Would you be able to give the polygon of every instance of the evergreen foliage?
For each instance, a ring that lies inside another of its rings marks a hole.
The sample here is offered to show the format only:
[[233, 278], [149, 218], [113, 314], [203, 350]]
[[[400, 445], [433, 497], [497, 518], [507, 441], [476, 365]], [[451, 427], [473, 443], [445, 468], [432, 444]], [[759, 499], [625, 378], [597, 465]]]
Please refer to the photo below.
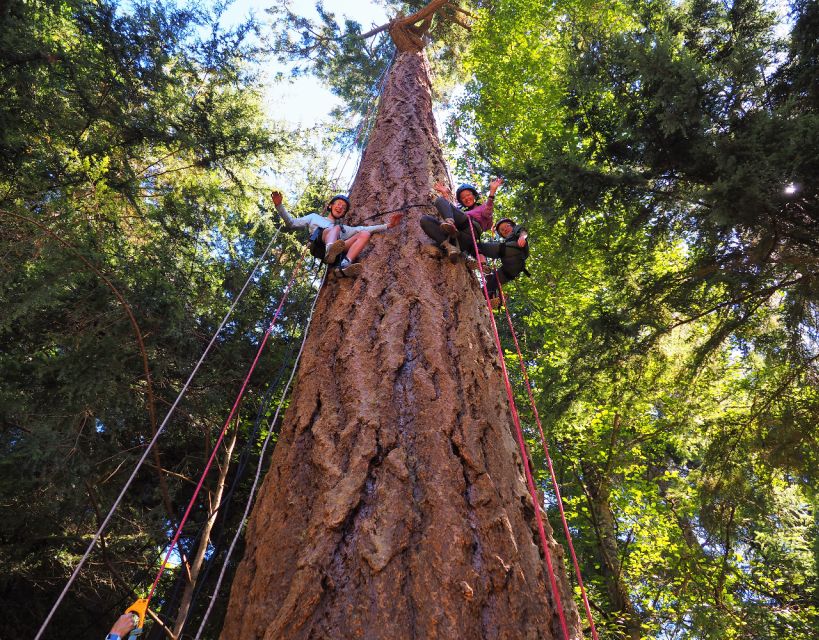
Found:
[[477, 151], [484, 163], [509, 178], [516, 190], [505, 204], [525, 219], [534, 237], [533, 281], [517, 284], [511, 297], [535, 361], [541, 413], [547, 420], [592, 598], [605, 613], [605, 637], [720, 638], [810, 638], [817, 626], [816, 483], [817, 278], [817, 184], [816, 3], [794, 2], [790, 38], [777, 38], [777, 17], [761, 2], [494, 2], [491, 20], [479, 20], [467, 63], [474, 72], [460, 119], [480, 143]]
[[[228, 31], [218, 28], [218, 15], [154, 2], [120, 6], [113, 2], [5, 2], [0, 27], [0, 300], [5, 313], [0, 314], [0, 598], [5, 604], [0, 637], [32, 638], [174, 398], [274, 232], [259, 175], [265, 164], [282, 159], [289, 134], [275, 130], [263, 117], [259, 86], [249, 63], [259, 56], [249, 37], [257, 27], [250, 23]], [[151, 583], [163, 547], [177, 524], [281, 294], [299, 249], [282, 235], [158, 444], [159, 458], [150, 458], [46, 635], [59, 637], [67, 630], [84, 637], [103, 637], [118, 613]], [[296, 289], [242, 405], [238, 451], [256, 452], [267, 427], [250, 437], [262, 393], [291, 358], [314, 291], [306, 277]], [[192, 554], [216, 475], [213, 471], [179, 547], [187, 557]], [[170, 572], [153, 602], [172, 621], [176, 585], [183, 583]], [[237, 486], [235, 500], [244, 500], [250, 487], [246, 478]], [[241, 509], [232, 509], [228, 526], [233, 528]], [[272, 416], [269, 404], [261, 420]]]
[[[785, 18], [760, 1], [664, 0], [495, 0], [447, 6], [433, 22], [431, 58], [443, 89], [457, 78], [470, 78], [456, 119], [459, 133], [477, 141], [468, 162], [507, 179], [495, 215], [511, 215], [530, 229], [532, 275], [506, 287], [556, 466], [584, 576], [603, 638], [814, 638], [819, 618], [817, 321], [819, 138], [819, 7], [809, 0], [793, 0]], [[6, 606], [0, 637], [32, 637], [114, 498], [274, 231], [265, 203], [264, 168], [284, 162], [291, 136], [265, 122], [254, 67], [264, 35], [253, 22], [225, 32], [217, 13], [163, 3], [68, 0], [60, 3], [11, 1], [0, 7], [0, 405], [0, 597]], [[161, 470], [151, 458], [48, 632], [102, 637], [118, 612], [151, 582], [169, 533], [178, 521], [285, 284], [298, 249], [285, 237], [261, 271], [159, 444]], [[323, 80], [347, 102], [346, 114], [364, 117], [393, 51], [385, 32], [364, 39], [367, 28], [322, 10], [312, 24], [278, 4], [273, 8], [273, 52]], [[238, 445], [228, 479], [232, 500], [243, 504], [251, 482], [238, 471], [257, 450], [273, 412], [264, 397], [279, 398], [281, 367], [292, 359], [314, 290], [306, 281], [297, 287], [241, 407]], [[155, 603], [172, 623], [185, 579], [182, 571], [163, 579]], [[217, 564], [242, 509], [225, 507], [208, 555]], [[317, 211], [331, 188], [325, 177], [311, 176], [295, 211]], [[206, 513], [205, 500], [180, 541], [184, 555], [192, 554]], [[408, 15], [427, 3], [415, 0], [389, 6]], [[216, 579], [215, 569], [196, 588], [206, 594]], [[204, 598], [196, 598], [191, 618], [201, 616]], [[540, 449], [530, 417], [531, 449]], [[208, 633], [218, 635], [218, 612]], [[542, 464], [539, 479], [550, 496]]]

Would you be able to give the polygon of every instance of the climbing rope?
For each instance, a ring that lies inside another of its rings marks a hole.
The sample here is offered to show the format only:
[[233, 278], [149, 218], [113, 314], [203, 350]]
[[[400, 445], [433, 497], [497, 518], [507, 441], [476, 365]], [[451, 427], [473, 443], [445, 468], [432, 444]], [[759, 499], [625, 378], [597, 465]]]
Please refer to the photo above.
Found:
[[[477, 260], [481, 275], [483, 291], [488, 309], [496, 346], [516, 435], [522, 459], [525, 476], [530, 495], [533, 503], [537, 527], [546, 562], [556, 610], [565, 640], [571, 640], [568, 630], [564, 612], [541, 514], [536, 488], [530, 470], [529, 460], [514, 396], [504, 358], [497, 327], [492, 310], [490, 300], [481, 262]], [[476, 257], [478, 250], [474, 227], [470, 221], [469, 225]]]
[[412, 208], [434, 208], [434, 204], [428, 202], [426, 203], [414, 203], [401, 206], [391, 210], [383, 211], [379, 211], [361, 220], [361, 223], [367, 222], [377, 217], [392, 213], [408, 210]]
[[271, 332], [280, 314], [287, 296], [304, 261], [304, 256], [302, 256], [292, 271], [290, 279], [282, 295], [281, 299], [272, 319], [266, 330], [256, 354], [229, 414], [224, 424], [187, 507], [182, 517], [162, 563], [146, 598], [149, 604], [157, 587], [162, 575], [175, 548], [183, 529], [211, 467], [231, 421], [236, 413], [243, 397], [251, 376], [259, 360]]
[[[246, 522], [257, 490], [266, 450], [273, 434], [273, 428], [277, 421], [285, 399], [298, 367], [306, 343], [319, 293], [321, 289], [320, 285], [312, 304], [309, 314], [304, 335], [289, 378], [283, 391], [274, 416], [271, 421], [268, 433], [263, 443], [253, 484], [250, 490], [245, 509], [229, 548], [208, 606], [195, 636], [194, 640], [200, 640], [202, 634], [216, 601], [231, 558]], [[321, 284], [323, 285], [326, 275], [326, 270]]]
[[[210, 517], [219, 516], [218, 530], [209, 540], [212, 550], [203, 569], [196, 579], [196, 584], [188, 606], [188, 615], [193, 611], [211, 572], [222, 557], [223, 544], [225, 536], [226, 523], [230, 515], [233, 497], [244, 477], [251, 460], [253, 448], [274, 394], [280, 387], [282, 380], [291, 367], [291, 355], [297, 345], [293, 342], [295, 326], [285, 340], [287, 344], [286, 353], [273, 381], [269, 384], [259, 404], [254, 421], [238, 459], [233, 479], [230, 487], [223, 495], [218, 506], [212, 510]], [[172, 598], [163, 598], [163, 610], [173, 611], [175, 609], [174, 596], [179, 589], [175, 588]], [[324, 264], [316, 261], [314, 270], [317, 277], [313, 279], [310, 288], [315, 289], [320, 280], [318, 276]], [[201, 537], [206, 527], [207, 520], [201, 525], [194, 539], [194, 547], [201, 543]], [[300, 326], [304, 323], [300, 320], [293, 324]], [[160, 562], [162, 558], [161, 553], [155, 562]]]
[[[201, 536], [204, 531], [207, 521], [218, 516], [219, 520], [217, 532], [208, 539], [209, 550], [207, 562], [195, 580], [196, 584], [189, 602], [185, 621], [193, 611], [211, 572], [223, 559], [223, 547], [226, 523], [233, 505], [232, 501], [240, 482], [244, 479], [245, 473], [251, 461], [252, 451], [257, 443], [257, 438], [267, 412], [274, 394], [280, 388], [280, 383], [292, 366], [293, 362], [290, 357], [297, 345], [290, 340], [294, 337], [292, 332], [287, 339], [288, 345], [286, 354], [276, 374], [275, 379], [267, 388], [256, 412], [256, 416], [239, 458], [230, 488], [224, 493], [218, 505], [211, 510], [207, 520], [202, 524], [194, 539], [193, 547], [201, 545]], [[173, 600], [163, 596], [163, 610], [173, 611], [175, 607]], [[316, 277], [310, 284], [310, 289], [316, 289], [315, 285], [319, 283], [320, 278]], [[324, 264], [317, 262], [315, 271], [317, 276]], [[302, 325], [304, 321], [299, 319], [298, 326]], [[309, 315], [311, 315], [314, 304], [310, 308]], [[181, 637], [182, 627], [178, 633]], [[161, 560], [161, 555], [156, 562]]]
[[594, 640], [598, 640], [598, 636], [591, 612], [587, 595], [564, 509], [561, 494], [546, 440], [529, 379], [527, 370], [508, 308], [500, 280], [495, 272], [501, 300], [516, 350], [530, 403], [538, 428], [545, 457], [548, 467], [564, 531], [572, 559], [576, 577], [581, 593], [587, 619]]
[[193, 379], [221, 333], [256, 273], [270, 251], [280, 232], [278, 229], [261, 255], [230, 308], [225, 315], [213, 336], [188, 377], [183, 386], [132, 472], [85, 551], [38, 631], [34, 640], [40, 640], [45, 630], [70, 589], [93, 550], [97, 545], [110, 521], [147, 458], [188, 389]]

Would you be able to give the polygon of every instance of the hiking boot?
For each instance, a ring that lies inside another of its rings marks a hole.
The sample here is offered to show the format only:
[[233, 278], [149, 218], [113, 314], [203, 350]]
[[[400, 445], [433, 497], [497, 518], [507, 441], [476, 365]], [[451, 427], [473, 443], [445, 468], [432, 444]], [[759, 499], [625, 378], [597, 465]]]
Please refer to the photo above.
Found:
[[333, 264], [338, 256], [345, 250], [345, 242], [340, 239], [332, 243], [331, 245], [327, 246], [324, 259], [324, 262], [328, 264]]
[[443, 246], [451, 263], [455, 264], [457, 263], [461, 253], [458, 248], [453, 245], [449, 243], [445, 243]]
[[436, 245], [425, 244], [421, 246], [421, 253], [434, 258], [440, 258], [444, 256], [443, 247]]
[[335, 272], [337, 276], [342, 277], [355, 277], [361, 274], [363, 270], [363, 267], [361, 263], [348, 263], [347, 265], [335, 268]]
[[469, 270], [474, 270], [478, 269], [478, 261], [474, 258], [471, 256], [467, 256], [465, 261], [466, 265]]
[[448, 219], [440, 224], [440, 228], [448, 235], [451, 237], [454, 237], [458, 235], [458, 230], [453, 219]]

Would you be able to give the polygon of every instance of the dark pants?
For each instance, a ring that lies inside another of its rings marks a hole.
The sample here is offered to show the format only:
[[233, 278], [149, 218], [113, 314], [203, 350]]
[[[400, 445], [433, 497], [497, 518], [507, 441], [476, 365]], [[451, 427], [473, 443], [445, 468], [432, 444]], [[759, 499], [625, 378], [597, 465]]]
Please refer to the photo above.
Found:
[[476, 240], [480, 238], [482, 231], [479, 224], [443, 197], [438, 197], [435, 202], [435, 207], [444, 219], [452, 218], [459, 233], [455, 238], [451, 238], [440, 226], [442, 220], [434, 216], [425, 215], [421, 217], [420, 222], [423, 231], [440, 246], [447, 241], [457, 240], [460, 249], [474, 256], [474, 245], [469, 226], [470, 222], [473, 227]]
[[525, 269], [525, 252], [519, 248], [513, 247], [497, 242], [478, 242], [479, 252], [487, 257], [501, 260], [501, 267], [486, 276], [487, 289], [490, 297], [497, 297], [499, 290], [498, 282], [505, 284], [520, 275]]

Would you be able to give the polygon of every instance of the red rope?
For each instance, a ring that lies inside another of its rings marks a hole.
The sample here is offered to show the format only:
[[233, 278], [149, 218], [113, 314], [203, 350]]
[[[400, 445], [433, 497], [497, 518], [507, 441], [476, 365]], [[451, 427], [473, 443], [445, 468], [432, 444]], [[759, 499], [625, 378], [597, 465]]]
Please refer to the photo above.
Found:
[[500, 280], [495, 272], [496, 279], [500, 294], [501, 302], [503, 304], [508, 324], [516, 349], [530, 402], [540, 435], [543, 449], [548, 466], [564, 531], [568, 544], [574, 567], [575, 573], [581, 592], [587, 618], [594, 640], [599, 640], [591, 612], [578, 561], [564, 510], [561, 494], [538, 412], [529, 380], [527, 371], [506, 301]]
[[150, 602], [171, 555], [177, 543], [185, 524], [196, 501], [197, 496], [212, 465], [220, 445], [226, 433], [228, 427], [240, 404], [251, 376], [256, 366], [270, 334], [280, 313], [297, 274], [304, 261], [303, 256], [295, 267], [272, 319], [264, 335], [251, 366], [246, 376], [228, 417], [223, 427], [184, 514], [148, 594], [147, 599]]
[[[544, 553], [554, 600], [561, 627], [566, 640], [571, 640], [568, 630], [549, 549], [545, 533], [535, 486], [529, 467], [529, 459], [527, 454], [521, 426], [504, 358], [497, 327], [492, 310], [489, 296], [481, 262], [477, 260], [482, 279], [482, 285], [502, 371], [508, 400], [523, 463], [526, 481], [534, 507], [535, 516], [540, 539]], [[478, 248], [473, 225], [470, 220], [469, 225], [476, 257], [478, 256]]]

